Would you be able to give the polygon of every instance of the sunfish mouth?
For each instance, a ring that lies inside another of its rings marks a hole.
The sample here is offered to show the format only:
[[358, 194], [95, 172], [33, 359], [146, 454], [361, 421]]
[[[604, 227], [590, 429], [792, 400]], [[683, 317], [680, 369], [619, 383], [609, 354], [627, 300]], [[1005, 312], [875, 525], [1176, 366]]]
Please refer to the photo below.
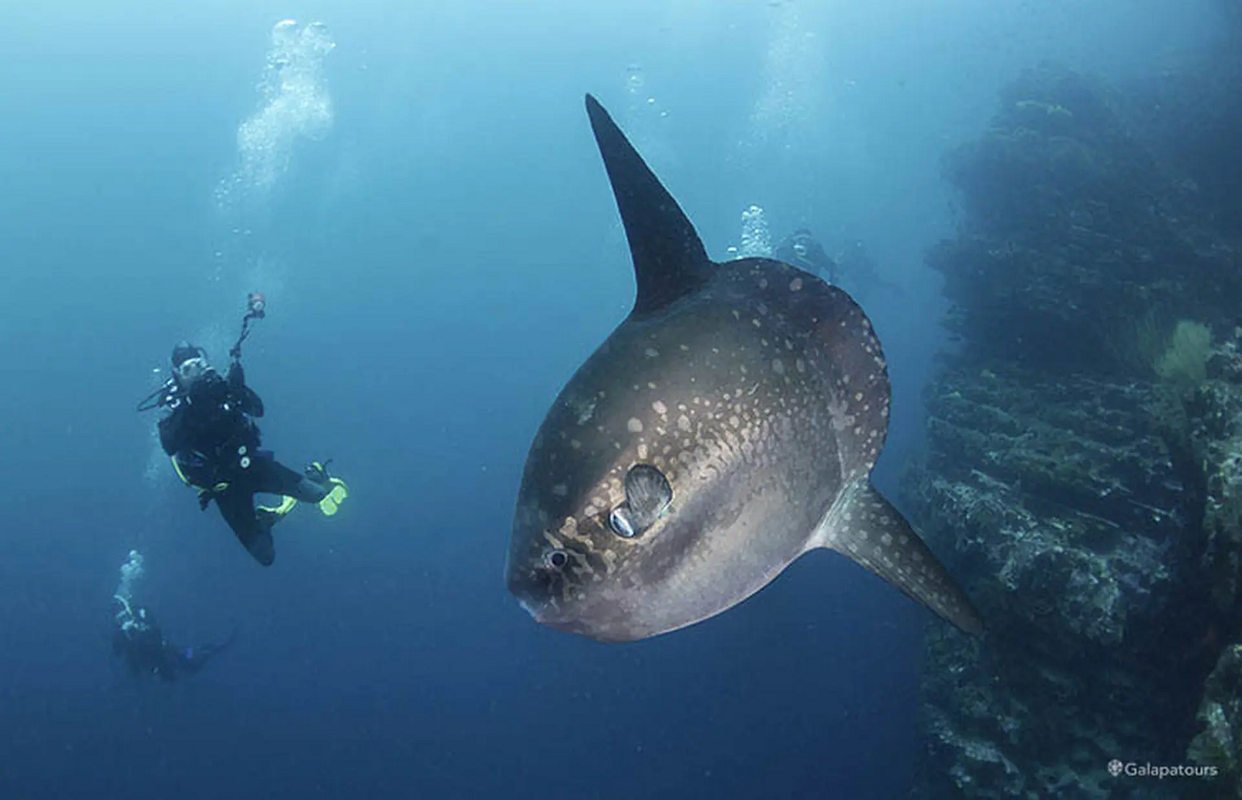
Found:
[[520, 597], [517, 602], [540, 625], [561, 632], [582, 635], [601, 642], [623, 642], [643, 638], [643, 635], [630, 630], [624, 625], [619, 626], [589, 622], [580, 615], [569, 613], [550, 602], [541, 601], [527, 597]]
[[534, 601], [526, 598], [518, 600], [521, 606], [539, 625], [566, 632], [584, 632], [580, 623], [565, 614], [550, 603]]
[[545, 619], [548, 614], [548, 609], [546, 604], [537, 603], [527, 598], [518, 598], [519, 605], [538, 623], [543, 624]]

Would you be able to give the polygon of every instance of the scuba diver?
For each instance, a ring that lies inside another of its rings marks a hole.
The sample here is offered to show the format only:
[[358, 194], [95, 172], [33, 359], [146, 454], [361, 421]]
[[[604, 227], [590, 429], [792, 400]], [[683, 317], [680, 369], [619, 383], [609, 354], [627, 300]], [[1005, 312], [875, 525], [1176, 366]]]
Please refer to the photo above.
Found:
[[823, 247], [806, 228], [802, 228], [795, 231], [776, 248], [775, 258], [818, 276], [830, 284], [836, 285], [839, 277], [837, 262], [827, 255]]
[[[317, 504], [324, 515], [331, 516], [349, 493], [345, 483], [327, 473], [327, 463], [313, 462], [300, 474], [275, 460], [273, 452], [261, 449], [260, 429], [254, 420], [265, 413], [261, 398], [247, 385], [240, 360], [242, 342], [249, 336], [251, 323], [265, 317], [265, 299], [257, 292], [250, 295], [239, 338], [230, 351], [230, 366], [223, 377], [209, 364], [205, 350], [183, 341], [174, 347], [171, 359], [172, 377], [139, 404], [138, 411], [164, 407], [171, 412], [159, 421], [160, 442], [182, 481], [198, 491], [200, 508], [205, 510], [213, 499], [239, 541], [261, 565], [270, 566], [276, 558], [271, 528], [300, 502]], [[283, 501], [276, 507], [256, 507], [255, 494], [283, 495]]]
[[217, 644], [210, 643], [199, 647], [181, 648], [171, 644], [165, 639], [152, 614], [145, 608], [135, 605], [131, 594], [133, 585], [143, 574], [143, 557], [136, 551], [131, 551], [127, 562], [121, 568], [121, 580], [114, 595], [119, 608], [114, 617], [112, 644], [114, 654], [123, 657], [134, 676], [153, 674], [167, 681], [174, 681], [179, 673], [196, 674], [213, 658], [232, 644], [236, 638], [236, 630], [224, 642]]
[[874, 289], [879, 289], [890, 295], [905, 295], [904, 288], [880, 276], [875, 259], [861, 241], [854, 241], [837, 254], [836, 260], [842, 275], [847, 277], [848, 289], [860, 301], [871, 295]]
[[199, 672], [209, 661], [232, 644], [236, 638], [236, 630], [224, 641], [218, 644], [209, 643], [198, 647], [180, 648], [168, 642], [164, 637], [152, 614], [143, 607], [132, 609], [129, 603], [122, 601], [122, 609], [116, 616], [117, 623], [113, 633], [112, 647], [115, 654], [124, 658], [131, 673], [136, 676], [147, 674], [155, 675], [166, 681], [174, 681], [179, 673], [192, 674]]
[[904, 295], [906, 291], [902, 287], [881, 277], [878, 271], [875, 260], [860, 241], [855, 241], [833, 256], [829, 256], [821, 245], [806, 228], [797, 230], [780, 244], [775, 253], [776, 258], [819, 276], [828, 283], [844, 289], [857, 301], [864, 302], [878, 289], [890, 295]]

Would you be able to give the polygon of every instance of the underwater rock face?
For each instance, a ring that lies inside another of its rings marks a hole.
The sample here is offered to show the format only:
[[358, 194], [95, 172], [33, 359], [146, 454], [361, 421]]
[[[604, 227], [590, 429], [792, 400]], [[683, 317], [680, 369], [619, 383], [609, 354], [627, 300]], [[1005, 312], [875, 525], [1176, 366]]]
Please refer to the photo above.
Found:
[[1242, 645], [1235, 645], [1225, 649], [1207, 682], [1199, 716], [1203, 729], [1191, 743], [1188, 754], [1193, 763], [1214, 767], [1220, 771], [1222, 779], [1233, 785], [1233, 792], [1221, 792], [1220, 797], [1238, 797], [1237, 789], [1242, 761], [1239, 747], [1242, 742], [1242, 702], [1237, 689], [1242, 680]]
[[1148, 319], [1163, 328], [1194, 311], [1201, 322], [1238, 313], [1231, 301], [1242, 295], [1242, 270], [1237, 269], [1234, 252], [1209, 225], [1194, 183], [1151, 154], [1133, 132], [1132, 118], [1102, 85], [1073, 73], [1044, 69], [1029, 72], [1002, 93], [1000, 108], [984, 137], [945, 155], [945, 177], [959, 190], [965, 225], [960, 236], [932, 247], [927, 262], [945, 277], [945, 295], [952, 303], [945, 325], [976, 361], [1000, 360], [1057, 373], [1078, 371], [1126, 374]]
[[[941, 631], [929, 631], [929, 655], [924, 681], [928, 750], [925, 777], [929, 797], [1107, 797], [1112, 780], [1106, 769], [1111, 760], [1164, 763], [1177, 752], [1175, 744], [1161, 739], [1174, 720], [1185, 720], [1195, 701], [1196, 661], [1185, 657], [1195, 632], [1172, 622], [1180, 607], [1177, 564], [1188, 533], [1187, 491], [1170, 452], [1144, 407], [1155, 388], [1121, 385], [1082, 376], [1051, 381], [1036, 373], [946, 369], [929, 391], [929, 463], [910, 477], [908, 503], [931, 541], [937, 538], [989, 621], [990, 637], [978, 645]], [[1094, 785], [1095, 792], [1072, 793]]]
[[[946, 323], [961, 343], [927, 387], [927, 457], [904, 481], [907, 508], [988, 620], [989, 636], [978, 642], [943, 628], [929, 628], [924, 683], [925, 750], [913, 796], [920, 798], [1237, 798], [1242, 745], [1242, 718], [1242, 668], [1225, 662], [1236, 639], [1242, 583], [1242, 364], [1235, 327], [1242, 304], [1242, 250], [1202, 212], [1202, 196], [1123, 121], [1122, 102], [1098, 83], [1054, 67], [1027, 73], [1002, 94], [1002, 107], [987, 135], [946, 159], [946, 175], [962, 191], [964, 216], [958, 237], [932, 248], [928, 262], [944, 274], [952, 310]], [[1220, 775], [1157, 779], [1127, 774], [1124, 766], [1215, 764]], [[1221, 658], [1217, 676], [1204, 700], [1205, 680]]]

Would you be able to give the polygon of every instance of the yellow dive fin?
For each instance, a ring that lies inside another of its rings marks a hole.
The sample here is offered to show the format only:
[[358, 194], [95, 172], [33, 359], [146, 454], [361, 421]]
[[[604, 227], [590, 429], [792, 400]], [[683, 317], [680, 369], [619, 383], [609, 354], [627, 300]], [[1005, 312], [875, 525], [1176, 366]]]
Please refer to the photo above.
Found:
[[318, 504], [320, 510], [324, 516], [332, 516], [336, 514], [339, 508], [340, 503], [344, 501], [349, 495], [347, 484], [341, 479], [331, 476], [328, 480], [328, 484], [332, 487], [327, 494]]
[[297, 503], [295, 498], [288, 496], [282, 496], [282, 501], [277, 507], [258, 506], [256, 511], [265, 512], [273, 515], [278, 519], [289, 513], [295, 507]]

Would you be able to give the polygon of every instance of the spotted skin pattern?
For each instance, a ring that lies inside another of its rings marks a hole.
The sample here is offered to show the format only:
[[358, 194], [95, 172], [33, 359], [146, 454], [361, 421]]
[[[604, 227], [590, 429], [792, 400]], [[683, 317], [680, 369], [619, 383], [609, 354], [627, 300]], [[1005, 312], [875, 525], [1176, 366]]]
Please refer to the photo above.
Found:
[[[904, 519], [870, 484], [870, 474], [886, 438], [891, 392], [882, 348], [863, 310], [844, 292], [793, 266], [769, 259], [707, 262], [692, 226], [600, 109], [590, 111], [635, 254], [640, 296], [633, 312], [577, 371], [553, 403], [532, 445], [519, 494], [506, 570], [508, 588], [540, 623], [605, 641], [635, 640], [678, 629], [718, 614], [754, 594], [809, 548], [830, 548], [858, 562], [966, 631], [980, 633], [983, 625], [966, 596]], [[671, 502], [637, 535], [619, 535], [610, 522], [612, 512], [626, 502], [625, 477], [638, 464], [659, 469], [672, 489]], [[674, 270], [681, 251], [690, 261], [684, 283], [644, 281], [644, 269]], [[649, 219], [642, 203], [625, 202], [629, 198], [657, 198]], [[655, 237], [645, 248], [634, 246], [635, 237]], [[685, 248], [664, 246], [686, 236]]]

